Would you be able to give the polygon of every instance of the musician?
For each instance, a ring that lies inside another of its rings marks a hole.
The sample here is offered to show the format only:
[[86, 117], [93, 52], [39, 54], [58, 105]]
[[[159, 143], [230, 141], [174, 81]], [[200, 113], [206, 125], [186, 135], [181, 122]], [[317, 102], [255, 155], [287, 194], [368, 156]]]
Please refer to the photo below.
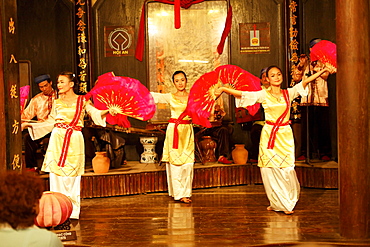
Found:
[[[31, 99], [28, 105], [22, 113], [21, 118], [23, 122], [27, 122], [35, 118], [37, 122], [41, 122], [45, 121], [48, 117], [50, 113], [52, 107], [52, 103], [56, 96], [56, 92], [52, 86], [52, 81], [49, 74], [43, 74], [34, 78], [34, 81], [38, 86], [41, 92], [39, 93]], [[27, 168], [37, 170], [41, 169], [41, 163], [39, 167], [37, 163], [37, 158], [36, 151], [42, 146], [42, 151], [45, 151], [47, 147], [47, 141], [50, 135], [44, 137], [37, 140], [32, 140], [27, 130], [23, 133], [23, 138], [25, 149], [25, 160]]]

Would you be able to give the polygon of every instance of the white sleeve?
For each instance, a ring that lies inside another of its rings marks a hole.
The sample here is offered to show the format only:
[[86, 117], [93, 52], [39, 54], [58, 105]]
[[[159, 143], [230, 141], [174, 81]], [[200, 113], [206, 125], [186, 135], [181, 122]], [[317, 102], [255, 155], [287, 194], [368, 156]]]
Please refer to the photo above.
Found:
[[51, 111], [48, 117], [44, 122], [38, 123], [31, 123], [31, 127], [28, 127], [28, 129], [30, 136], [32, 140], [36, 140], [42, 138], [53, 130], [55, 123], [56, 110], [55, 105], [55, 101], [53, 101], [53, 103]]
[[36, 106], [34, 98], [32, 98], [29, 103], [27, 107], [26, 107], [22, 113], [21, 118], [22, 119], [30, 120], [31, 119], [35, 117], [36, 116], [35, 112], [36, 112], [35, 106]]
[[291, 101], [295, 98], [299, 96], [308, 96], [308, 92], [309, 92], [308, 86], [305, 87], [307, 88], [303, 88], [303, 86], [301, 82], [290, 88], [288, 88], [289, 98]]
[[239, 98], [236, 97], [235, 100], [236, 107], [245, 107], [253, 105], [256, 103], [262, 103], [264, 100], [266, 96], [266, 94], [265, 90], [261, 90], [259, 91], [243, 91], [241, 97]]
[[106, 127], [106, 114], [103, 118], [101, 115], [102, 110], [99, 110], [92, 105], [91, 101], [88, 101], [86, 104], [86, 108], [85, 108], [88, 115], [90, 115], [94, 124], [104, 127]]
[[162, 93], [150, 92], [154, 99], [154, 102], [157, 103], [165, 103], [169, 104], [171, 99], [171, 94], [169, 93]]

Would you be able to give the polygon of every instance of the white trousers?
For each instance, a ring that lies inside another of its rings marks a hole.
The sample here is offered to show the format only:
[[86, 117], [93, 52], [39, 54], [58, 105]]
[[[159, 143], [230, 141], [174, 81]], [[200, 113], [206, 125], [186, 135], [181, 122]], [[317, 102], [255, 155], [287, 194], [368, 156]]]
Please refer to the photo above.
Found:
[[295, 172], [294, 167], [280, 168], [274, 168], [265, 167], [261, 168], [260, 167], [262, 179], [267, 196], [270, 202], [270, 206], [273, 210], [278, 211], [293, 211], [295, 206], [298, 201], [300, 192], [300, 185]]
[[189, 163], [181, 165], [174, 165], [167, 163], [166, 166], [167, 179], [169, 196], [173, 196], [175, 200], [179, 200], [184, 197], [191, 197], [192, 193], [193, 171], [194, 163]]
[[50, 174], [49, 172], [50, 191], [57, 192], [59, 192], [65, 195], [69, 198], [71, 199], [73, 206], [73, 210], [71, 215], [70, 218], [75, 219], [79, 219], [80, 211], [80, 190], [81, 176], [71, 177], [58, 176], [51, 172]]

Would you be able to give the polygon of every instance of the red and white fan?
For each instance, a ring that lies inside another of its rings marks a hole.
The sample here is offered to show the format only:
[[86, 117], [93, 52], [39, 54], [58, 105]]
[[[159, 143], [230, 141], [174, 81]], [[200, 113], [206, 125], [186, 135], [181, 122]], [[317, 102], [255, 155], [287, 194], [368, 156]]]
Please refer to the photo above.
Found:
[[116, 76], [111, 72], [99, 76], [96, 84], [86, 96], [86, 98], [93, 97], [94, 106], [100, 110], [115, 109], [118, 114], [114, 116], [107, 114], [107, 122], [110, 124], [128, 128], [131, 125], [127, 118], [128, 116], [134, 118], [145, 121], [153, 117], [156, 109], [154, 100], [147, 88], [137, 80], [132, 78], [126, 77]]
[[[208, 119], [214, 104], [217, 98], [215, 95], [215, 90], [221, 86], [228, 87], [238, 90], [245, 91], [256, 91], [261, 90], [260, 79], [257, 77], [235, 65], [223, 65], [210, 72], [203, 75], [197, 80], [195, 82], [190, 90], [189, 94], [188, 105], [184, 112], [179, 118], [180, 120], [187, 115], [192, 118], [193, 123], [201, 125], [208, 128], [212, 126]], [[256, 104], [247, 108], [252, 116], [257, 113], [260, 104]]]
[[311, 61], [315, 61], [320, 60], [324, 65], [330, 69], [330, 73], [336, 73], [337, 67], [337, 57], [336, 44], [326, 40], [322, 40], [316, 44], [311, 48], [310, 55]]

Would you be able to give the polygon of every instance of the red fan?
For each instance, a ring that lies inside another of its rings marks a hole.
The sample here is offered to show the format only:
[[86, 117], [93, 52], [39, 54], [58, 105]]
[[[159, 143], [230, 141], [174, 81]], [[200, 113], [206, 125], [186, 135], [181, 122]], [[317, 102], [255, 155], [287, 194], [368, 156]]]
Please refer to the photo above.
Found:
[[20, 87], [20, 99], [21, 115], [22, 113], [25, 108], [27, 101], [30, 89], [30, 86], [29, 85], [25, 85], [27, 86]]
[[[217, 67], [216, 69], [203, 75], [197, 80], [195, 82], [190, 90], [188, 102], [187, 106], [183, 113], [178, 117], [179, 121], [175, 124], [173, 148], [178, 149], [178, 134], [177, 127], [180, 121], [186, 116], [191, 116], [193, 124], [198, 124], [208, 128], [212, 127], [212, 126], [208, 119], [214, 104], [217, 98], [215, 95], [215, 90], [221, 86], [230, 87], [243, 91], [256, 91], [261, 90], [260, 82], [259, 78], [253, 75], [237, 66], [231, 65], [225, 65]], [[260, 104], [256, 104], [247, 108], [252, 115], [255, 115], [259, 108]]]
[[237, 66], [233, 65], [222, 65], [224, 66], [219, 66], [215, 71], [219, 74], [220, 80], [224, 85], [224, 86], [233, 88], [237, 90], [246, 91], [257, 91], [261, 90], [260, 82], [259, 78], [244, 70]]
[[[261, 86], [259, 78], [235, 65], [225, 65], [217, 67], [216, 70], [219, 73], [220, 79], [225, 85], [234, 89], [242, 91], [257, 91], [261, 90]], [[257, 113], [260, 107], [259, 103], [247, 107], [249, 113], [253, 116]]]
[[320, 60], [323, 63], [333, 72], [330, 73], [335, 73], [337, 68], [337, 58], [336, 60], [337, 55], [336, 48], [336, 44], [326, 40], [321, 40], [321, 41], [314, 45], [311, 50], [310, 53], [310, 57], [312, 61]]
[[218, 82], [218, 75], [216, 71], [212, 71], [203, 75], [198, 79], [195, 82], [190, 90], [189, 95], [187, 107], [184, 112], [179, 118], [181, 119], [184, 113], [184, 116], [188, 115], [192, 118], [192, 122], [209, 128], [211, 125], [208, 119], [214, 103], [216, 99], [214, 92], [220, 86]]
[[[221, 86], [230, 87], [237, 90], [246, 91], [256, 91], [261, 90], [260, 82], [259, 78], [253, 75], [237, 66], [231, 65], [223, 65], [210, 72], [203, 75], [195, 82], [191, 89], [189, 94], [188, 105], [186, 109], [180, 118], [189, 115], [192, 119], [193, 123], [201, 125], [208, 128], [212, 126], [209, 121], [210, 112], [213, 108], [216, 98], [214, 91]], [[255, 115], [259, 108], [259, 103], [247, 108], [251, 115]]]
[[86, 96], [89, 98], [92, 96], [95, 107], [102, 110], [114, 108], [118, 114], [114, 116], [107, 114], [107, 122], [113, 125], [118, 125], [124, 127], [131, 127], [130, 123], [127, 118], [127, 116], [135, 118], [140, 120], [145, 121], [153, 117], [156, 108], [155, 107], [154, 100], [148, 89], [137, 80], [132, 78], [116, 76], [111, 72], [99, 76], [96, 84]]

